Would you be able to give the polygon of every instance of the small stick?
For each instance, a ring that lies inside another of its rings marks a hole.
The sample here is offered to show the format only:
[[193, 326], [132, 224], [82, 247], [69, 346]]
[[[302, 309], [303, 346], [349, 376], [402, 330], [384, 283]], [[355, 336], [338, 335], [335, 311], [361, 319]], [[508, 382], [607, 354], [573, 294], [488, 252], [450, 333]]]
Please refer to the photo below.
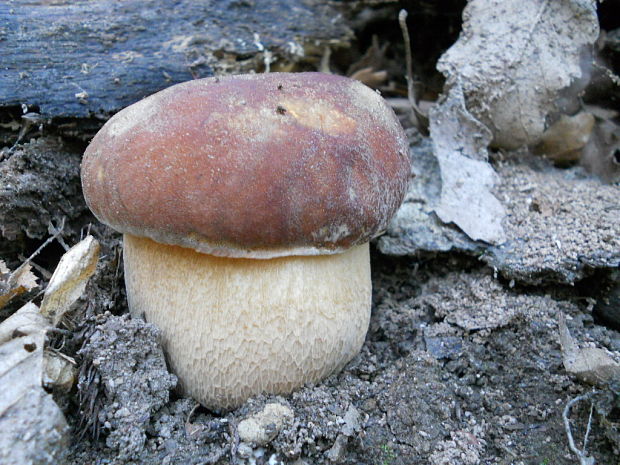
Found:
[[63, 232], [65, 219], [64, 220], [64, 216], [60, 226], [54, 230], [53, 235], [50, 237], [29, 256], [13, 273], [13, 275], [17, 275], [18, 270], [24, 267], [28, 264], [31, 263], [34, 258], [48, 245], [60, 236], [61, 233]]
[[399, 13], [398, 20], [402, 32], [405, 48], [406, 70], [407, 89], [408, 99], [418, 123], [419, 129], [426, 130], [429, 124], [428, 115], [425, 115], [420, 109], [417, 104], [417, 99], [415, 93], [413, 75], [413, 67], [411, 49], [411, 41], [406, 21], [408, 14], [406, 10], [402, 9]]
[[584, 456], [586, 452], [586, 448], [589, 434], [591, 430], [591, 424], [593, 412], [594, 404], [595, 403], [591, 402], [590, 411], [586, 431], [583, 442], [582, 453]]
[[576, 447], [570, 425], [569, 415], [572, 407], [577, 403], [590, 397], [597, 392], [593, 390], [585, 394], [576, 397], [570, 400], [565, 407], [562, 416], [571, 451], [579, 458], [580, 465], [594, 465], [594, 458], [586, 456], [585, 450], [587, 438], [591, 427], [592, 411], [591, 410], [586, 433], [584, 440], [584, 444], [583, 451], [581, 451]]
[[413, 80], [411, 45], [410, 37], [406, 21], [408, 14], [406, 10], [402, 9], [399, 13], [398, 18], [403, 37], [405, 47], [406, 69], [406, 75], [408, 95], [409, 102], [413, 108], [416, 108], [417, 104], [414, 91]]
[[198, 403], [196, 403], [189, 413], [187, 417], [185, 422], [186, 426], [191, 423], [191, 419], [194, 414], [196, 411], [200, 406], [200, 404]]
[[330, 47], [326, 46], [322, 55], [319, 67], [319, 71], [325, 73], [331, 74], [330, 65], [331, 52], [332, 52]]
[[57, 238], [58, 243], [64, 248], [65, 252], [69, 250], [70, 248], [65, 242], [62, 237], [61, 233], [64, 228], [65, 217], [63, 217], [61, 225], [58, 228], [54, 226], [52, 222], [49, 223], [48, 228], [48, 232]]

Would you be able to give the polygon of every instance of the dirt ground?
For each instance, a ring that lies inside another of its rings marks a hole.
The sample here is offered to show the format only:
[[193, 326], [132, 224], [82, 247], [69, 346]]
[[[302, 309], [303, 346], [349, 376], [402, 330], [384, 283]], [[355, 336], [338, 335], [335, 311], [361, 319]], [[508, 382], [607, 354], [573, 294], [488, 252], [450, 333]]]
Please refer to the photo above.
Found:
[[[591, 389], [566, 373], [558, 340], [558, 314], [565, 313], [571, 333], [583, 343], [597, 344], [617, 353], [620, 349], [619, 333], [595, 324], [587, 303], [573, 287], [510, 288], [508, 283], [494, 277], [491, 269], [468, 257], [446, 255], [416, 259], [390, 259], [375, 253], [373, 257], [374, 306], [370, 330], [361, 354], [344, 371], [315, 386], [308, 386], [288, 397], [259, 396], [235, 411], [218, 415], [168, 391], [175, 380], [166, 370], [162, 354], [157, 347], [157, 330], [150, 325], [111, 313], [98, 314], [87, 323], [91, 332], [79, 354], [88, 370], [97, 374], [81, 377], [79, 390], [95, 397], [94, 421], [98, 423], [98, 441], [88, 434], [71, 446], [69, 462], [75, 464], [319, 463], [384, 464], [576, 464], [570, 453], [561, 414], [568, 400]], [[236, 430], [242, 421], [273, 402], [290, 408], [294, 415], [261, 446], [241, 442]], [[616, 446], [608, 437], [604, 425], [614, 418], [595, 415], [587, 449], [601, 463], [617, 463]], [[575, 437], [583, 437], [589, 405], [581, 405], [573, 413]], [[80, 414], [75, 405], [68, 410], [77, 430]]]
[[[94, 220], [81, 197], [78, 171], [85, 140], [35, 128], [22, 142], [0, 156], [0, 257], [13, 270], [62, 223], [63, 235], [33, 260], [44, 283], [64, 252], [63, 243], [72, 245], [88, 231], [100, 241], [102, 250], [96, 273], [64, 327], [67, 331], [53, 336], [49, 343], [77, 361], [78, 377], [70, 394], [53, 393], [70, 426], [70, 444], [58, 463], [73, 465], [325, 464], [396, 465], [565, 465], [580, 463], [569, 447], [563, 412], [569, 401], [594, 389], [566, 370], [559, 334], [560, 315], [565, 315], [568, 329], [580, 347], [599, 347], [620, 362], [620, 245], [620, 185], [601, 181], [578, 166], [560, 167], [525, 154], [493, 153], [492, 164], [502, 180], [497, 195], [507, 206], [511, 249], [487, 248], [466, 239], [456, 227], [424, 225], [425, 246], [413, 241], [413, 231], [400, 223], [371, 245], [373, 300], [370, 328], [361, 353], [340, 372], [316, 385], [308, 385], [286, 397], [260, 395], [232, 412], [212, 412], [175, 392], [176, 377], [167, 370], [156, 326], [129, 318], [123, 280], [121, 236]], [[580, 449], [586, 430], [590, 429], [585, 451], [600, 465], [620, 465], [620, 381], [598, 386], [590, 401], [579, 402], [570, 412], [571, 430]], [[420, 191], [410, 192], [406, 205], [421, 215], [438, 188], [431, 180], [435, 171], [428, 137], [409, 127], [412, 159]], [[436, 96], [441, 80], [429, 65], [450, 42], [445, 36], [434, 51], [419, 55], [417, 68], [428, 77], [428, 94]], [[363, 50], [374, 32], [384, 31], [380, 39], [400, 44], [398, 34], [387, 31], [384, 13], [365, 23], [358, 49]], [[25, 294], [0, 311], [0, 322], [29, 300], [41, 298], [35, 293]], [[455, 37], [455, 14], [445, 20], [432, 17]], [[403, 64], [394, 58], [388, 54], [385, 68]], [[0, 146], [13, 142], [8, 135]]]
[[[610, 293], [604, 282], [614, 283], [613, 270], [588, 270], [587, 276], [573, 286], [555, 283], [525, 285], [503, 277], [477, 257], [454, 252], [420, 254], [415, 257], [387, 257], [373, 247], [373, 307], [370, 328], [363, 350], [342, 372], [315, 386], [308, 386], [288, 397], [259, 396], [233, 412], [217, 414], [174, 394], [175, 377], [167, 371], [156, 327], [128, 317], [123, 287], [119, 235], [93, 222], [90, 231], [103, 243], [102, 259], [73, 318], [73, 335], [63, 342], [66, 352], [77, 359], [80, 369], [77, 390], [58, 399], [72, 427], [72, 440], [67, 459], [69, 464], [335, 463], [368, 464], [576, 464], [570, 452], [561, 413], [569, 400], [592, 388], [570, 376], [564, 367], [558, 333], [558, 315], [567, 315], [570, 333], [583, 346], [601, 346], [616, 354], [620, 352], [619, 332], [594, 322], [593, 308]], [[618, 392], [611, 389], [599, 393], [587, 450], [601, 464], [617, 464]], [[275, 402], [293, 412], [278, 428], [266, 424], [267, 439], [245, 442], [239, 438], [238, 424]], [[22, 157], [31, 161], [56, 152], [58, 141], [39, 139], [11, 157], [14, 164]], [[578, 442], [586, 430], [590, 403], [581, 403], [572, 411], [573, 427]], [[77, 222], [71, 231], [78, 236], [84, 213], [82, 202], [66, 209]], [[47, 183], [41, 182], [35, 191], [46, 192]], [[587, 178], [589, 185], [610, 188]], [[48, 195], [59, 195], [53, 183]], [[59, 164], [57, 174], [66, 169]]]

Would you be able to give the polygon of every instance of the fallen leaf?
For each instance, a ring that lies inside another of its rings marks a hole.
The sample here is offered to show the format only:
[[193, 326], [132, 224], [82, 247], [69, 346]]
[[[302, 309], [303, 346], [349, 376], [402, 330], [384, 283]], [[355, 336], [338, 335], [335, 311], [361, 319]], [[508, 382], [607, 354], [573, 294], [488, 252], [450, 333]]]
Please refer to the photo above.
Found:
[[41, 313], [50, 319], [54, 325], [57, 325], [61, 318], [82, 295], [89, 278], [94, 273], [98, 260], [100, 245], [91, 235], [74, 246], [64, 254], [54, 272], [46, 289], [41, 306]]
[[[41, 309], [31, 302], [24, 306], [0, 324], [0, 416], [0, 464], [7, 465], [61, 463], [67, 449], [69, 428], [62, 411], [43, 387], [69, 391], [75, 380], [75, 370], [69, 358], [53, 351], [45, 350], [46, 332], [59, 322], [63, 315], [81, 295], [89, 278], [95, 270], [98, 258], [99, 244], [91, 235], [64, 254], [52, 277], [45, 294]], [[18, 282], [31, 283], [28, 266], [23, 266], [20, 274], [13, 273]], [[5, 266], [0, 269], [2, 276], [8, 275], [8, 271]]]
[[[0, 346], [0, 424], [0, 462], [4, 465], [14, 465], [30, 463], [54, 463], [63, 455], [67, 444], [69, 428], [62, 412], [58, 407], [51, 396], [44, 391], [41, 386], [44, 358], [45, 331], [40, 331], [29, 335], [14, 338]], [[45, 461], [40, 457], [47, 457]]]
[[543, 134], [541, 140], [534, 148], [534, 153], [548, 157], [558, 163], [574, 162], [580, 159], [584, 147], [587, 143], [592, 132], [596, 120], [592, 114], [586, 112], [582, 112], [572, 116], [562, 115], [559, 120], [552, 125]]
[[46, 351], [44, 355], [44, 374], [42, 382], [45, 387], [57, 389], [66, 393], [70, 391], [75, 382], [77, 374], [76, 363], [68, 357], [58, 353], [50, 351]]
[[371, 67], [367, 67], [369, 68], [364, 68], [357, 71], [350, 76], [351, 79], [355, 79], [372, 88], [377, 88], [385, 82], [388, 76], [387, 71], [383, 70], [376, 70]]
[[436, 68], [446, 76], [448, 82], [460, 81], [469, 111], [492, 131], [494, 145], [510, 149], [537, 143], [545, 129], [548, 116], [560, 110], [557, 104], [561, 96], [565, 101], [576, 98], [589, 80], [586, 52], [595, 42], [600, 34], [595, 0], [565, 1], [539, 0], [470, 0], [463, 11], [463, 26], [459, 39], [440, 59]]
[[493, 244], [502, 243], [505, 239], [505, 233], [502, 224], [505, 214], [504, 208], [497, 198], [491, 192], [499, 177], [487, 161], [487, 147], [491, 139], [491, 134], [488, 129], [468, 112], [460, 85], [457, 82], [430, 112], [430, 131], [434, 153], [440, 165], [442, 184], [440, 202], [435, 212], [444, 223], [454, 223], [473, 240], [480, 240]]
[[31, 302], [24, 306], [0, 324], [0, 344], [7, 342], [16, 337], [35, 334], [46, 331], [50, 326], [49, 320], [41, 314], [39, 308]]
[[5, 263], [0, 259], [0, 309], [4, 306], [13, 298], [37, 287], [38, 285], [36, 276], [32, 273], [30, 264], [25, 263], [12, 272], [7, 268]]

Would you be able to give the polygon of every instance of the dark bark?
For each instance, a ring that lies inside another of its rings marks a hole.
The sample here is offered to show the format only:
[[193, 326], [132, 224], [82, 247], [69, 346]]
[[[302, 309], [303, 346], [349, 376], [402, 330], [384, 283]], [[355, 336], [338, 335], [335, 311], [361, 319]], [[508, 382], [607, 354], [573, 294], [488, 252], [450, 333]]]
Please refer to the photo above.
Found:
[[273, 67], [307, 60], [312, 52], [307, 45], [318, 51], [327, 43], [348, 41], [350, 34], [340, 17], [327, 3], [317, 0], [272, 0], [266, 1], [236, 0], [91, 0], [16, 0], [12, 2], [0, 2], [0, 107], [27, 105], [28, 109], [47, 117], [104, 117], [146, 96], [175, 83], [223, 72], [242, 72], [257, 68], [271, 55], [275, 61]]

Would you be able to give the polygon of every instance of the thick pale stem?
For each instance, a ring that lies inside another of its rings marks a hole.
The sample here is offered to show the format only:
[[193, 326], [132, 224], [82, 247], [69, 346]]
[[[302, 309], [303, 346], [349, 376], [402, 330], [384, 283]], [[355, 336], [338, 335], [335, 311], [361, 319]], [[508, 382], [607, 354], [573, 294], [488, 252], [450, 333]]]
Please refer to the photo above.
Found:
[[215, 257], [184, 248], [159, 244], [151, 240], [125, 234], [124, 239], [125, 276], [131, 313], [157, 325], [163, 331], [163, 342], [172, 371], [179, 377], [182, 391], [210, 408], [224, 409], [238, 406], [250, 396], [261, 393], [286, 394], [308, 382], [316, 382], [340, 369], [360, 351], [369, 324], [371, 297], [371, 288], [368, 243], [339, 254], [315, 256], [296, 256], [263, 260]]

